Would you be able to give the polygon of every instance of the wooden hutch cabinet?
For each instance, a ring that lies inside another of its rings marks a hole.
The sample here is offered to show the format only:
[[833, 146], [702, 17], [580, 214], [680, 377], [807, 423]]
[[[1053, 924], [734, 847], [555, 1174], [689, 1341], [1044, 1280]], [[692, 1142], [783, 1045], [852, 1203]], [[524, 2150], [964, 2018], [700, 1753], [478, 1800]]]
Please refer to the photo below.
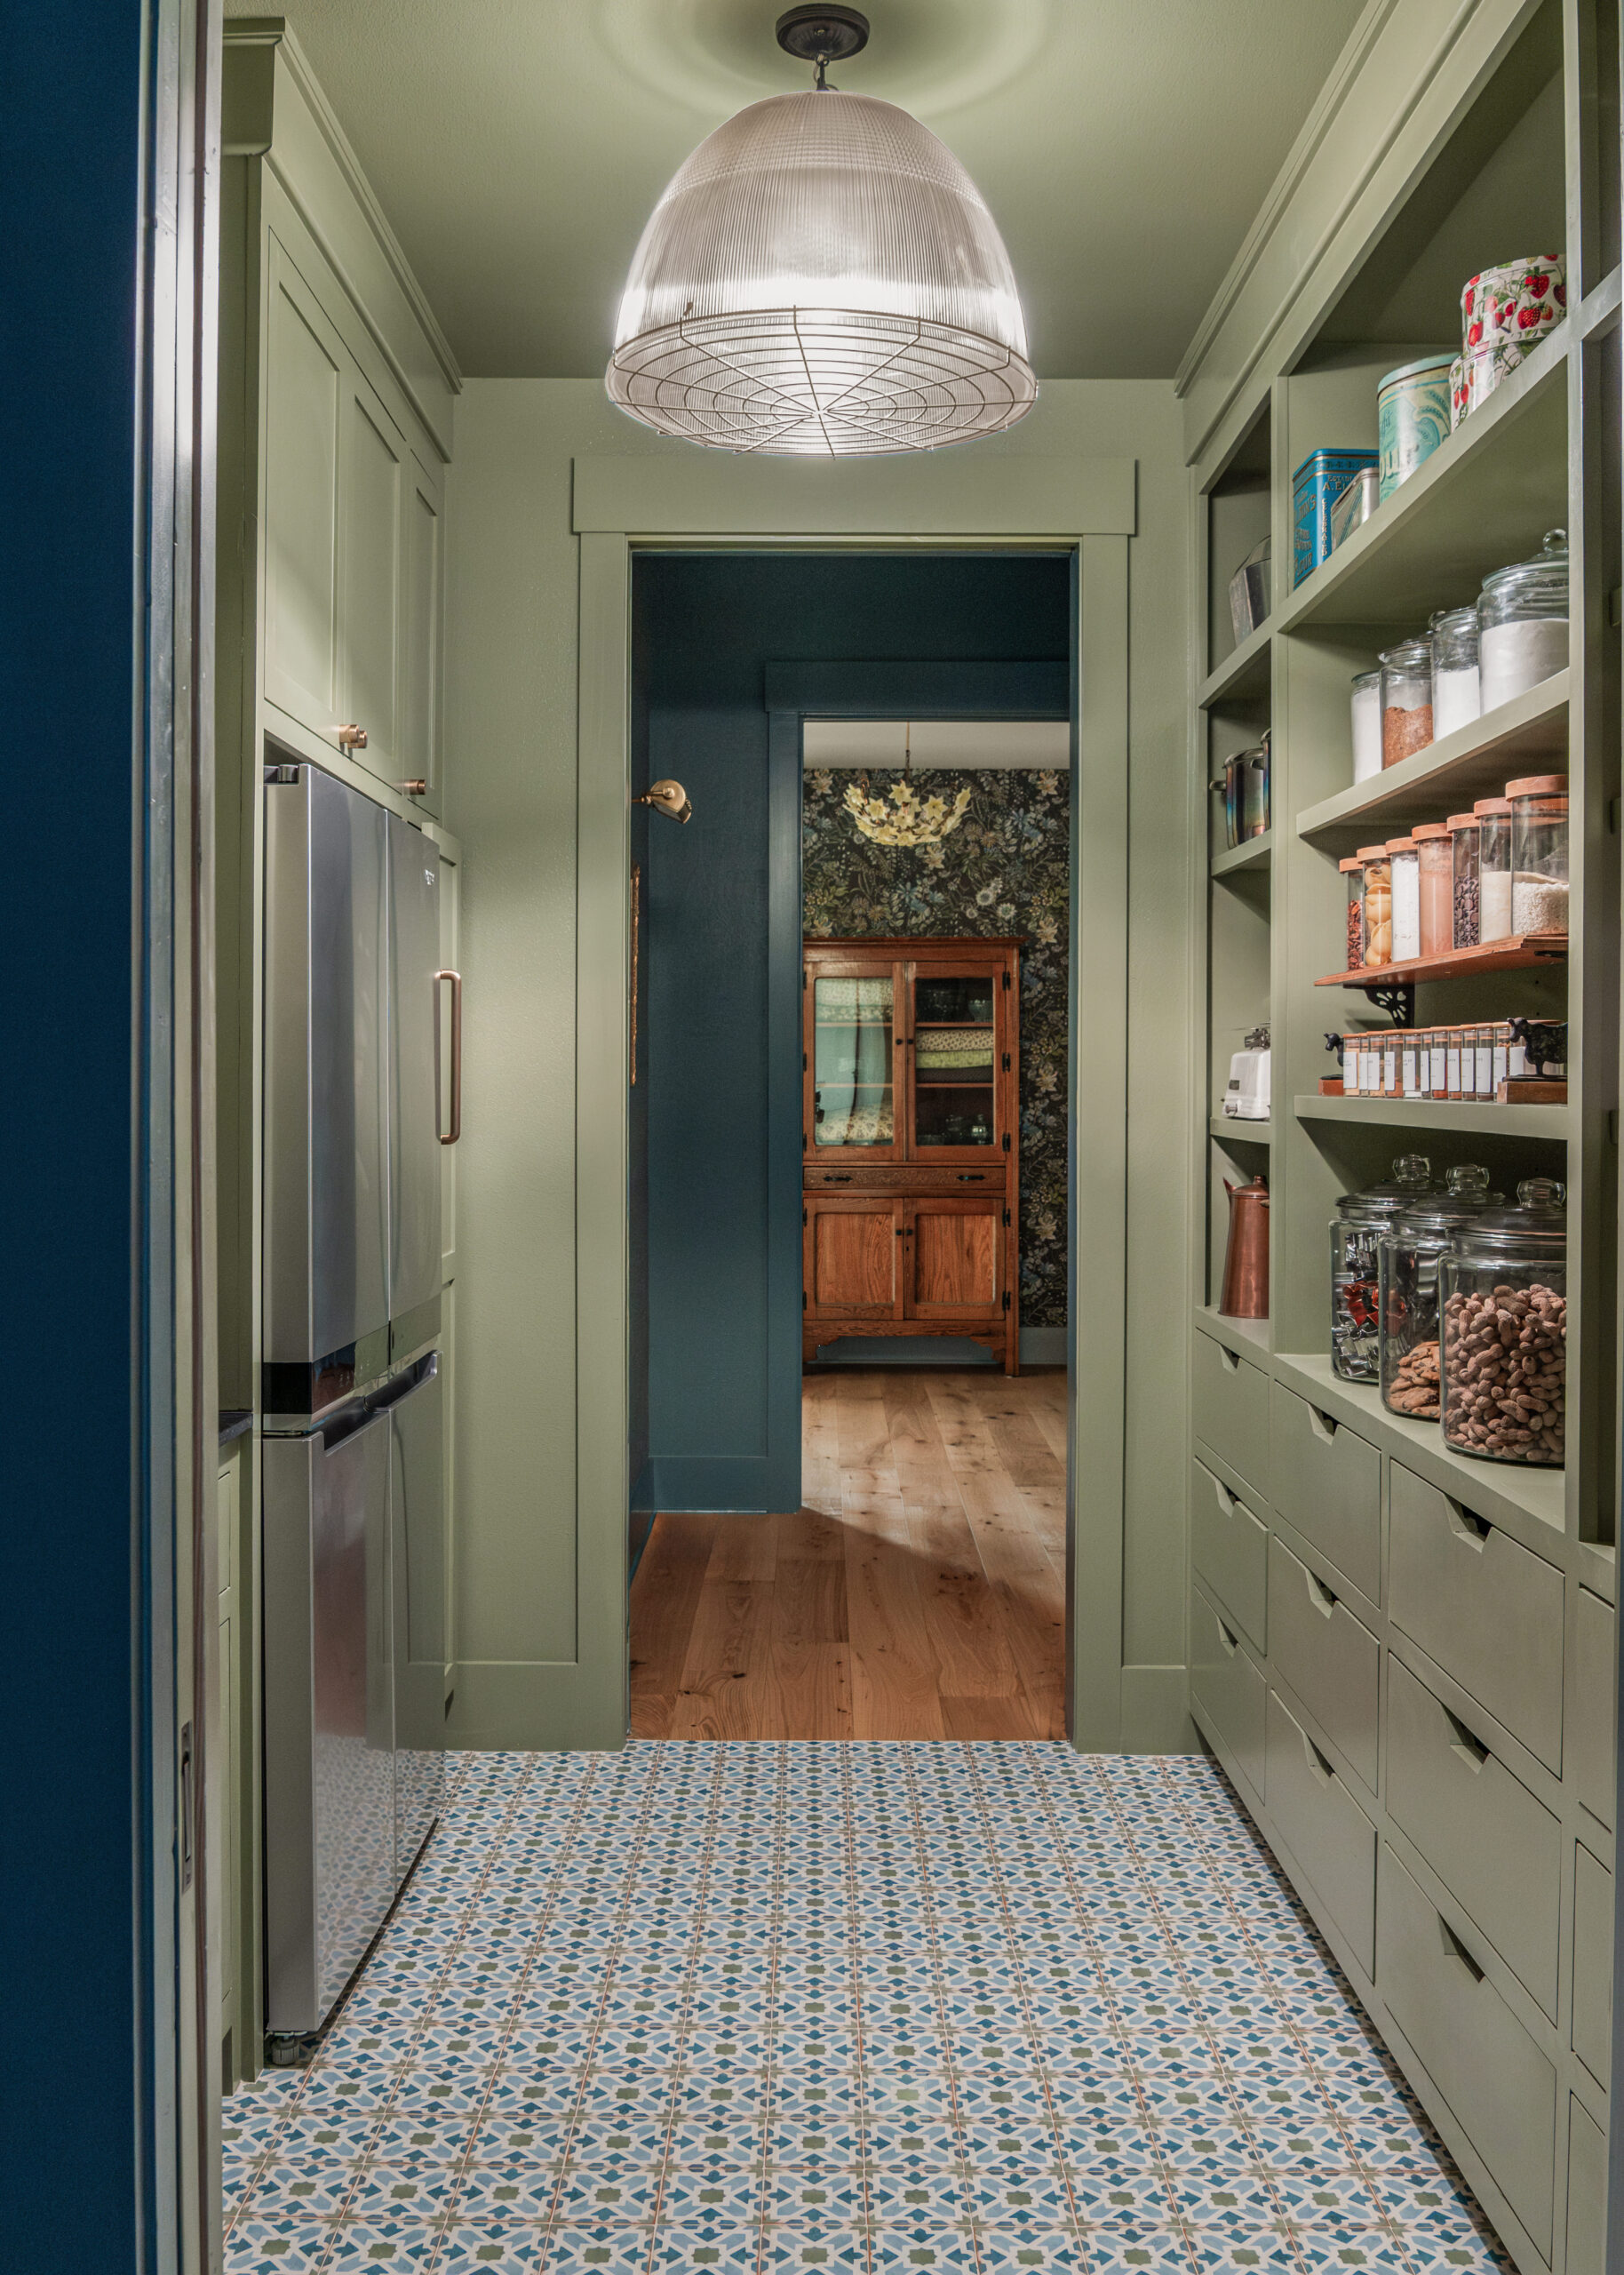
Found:
[[1010, 1375], [1018, 1371], [1019, 941], [1007, 938], [807, 938], [803, 949], [803, 1358], [845, 1336], [967, 1336], [986, 1345]]

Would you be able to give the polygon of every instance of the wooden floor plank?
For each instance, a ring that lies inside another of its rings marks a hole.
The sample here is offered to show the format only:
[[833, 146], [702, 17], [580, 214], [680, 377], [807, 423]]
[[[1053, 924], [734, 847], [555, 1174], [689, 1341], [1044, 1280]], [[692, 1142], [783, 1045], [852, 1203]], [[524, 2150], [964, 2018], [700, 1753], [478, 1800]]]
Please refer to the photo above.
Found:
[[712, 1515], [657, 1516], [633, 1582], [631, 1592], [630, 1728], [635, 1736], [668, 1736], [684, 1663], [719, 1520]]

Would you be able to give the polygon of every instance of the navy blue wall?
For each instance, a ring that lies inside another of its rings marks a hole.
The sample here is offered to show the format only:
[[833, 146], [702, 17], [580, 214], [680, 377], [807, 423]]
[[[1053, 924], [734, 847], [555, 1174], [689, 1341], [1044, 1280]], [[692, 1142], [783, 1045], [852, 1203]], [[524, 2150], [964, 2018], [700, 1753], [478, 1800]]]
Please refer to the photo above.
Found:
[[152, 2136], [139, 2087], [146, 2021], [136, 1973], [142, 1845], [131, 1782], [138, 1745], [133, 1468], [136, 1433], [131, 1031], [139, 802], [132, 748], [137, 467], [136, 354], [143, 10], [131, 0], [86, 0], [71, 10], [25, 6], [6, 12], [6, 97], [0, 108], [0, 297], [13, 348], [0, 362], [0, 430], [12, 437], [0, 560], [0, 690], [10, 752], [8, 818], [13, 850], [1, 901], [6, 961], [6, 1054], [15, 1109], [7, 1115], [8, 1300], [17, 1335], [3, 1376], [5, 1470], [0, 1563], [14, 1721], [0, 1756], [0, 1893], [6, 2008], [28, 2036], [0, 2126], [5, 2263], [42, 2275], [146, 2265], [138, 2176]]
[[[783, 659], [1063, 662], [1070, 656], [1070, 562], [1060, 556], [733, 554], [640, 556], [634, 578], [634, 764], [643, 780], [672, 774], [688, 786], [696, 816], [685, 828], [657, 818], [649, 829], [644, 902], [647, 1130], [648, 1465], [639, 1498], [657, 1508], [792, 1509], [800, 1501], [799, 1008], [775, 1061], [768, 1030], [781, 1031], [784, 981], [800, 995], [799, 737], [768, 730], [765, 667]], [[768, 892], [774, 858], [782, 890]]]

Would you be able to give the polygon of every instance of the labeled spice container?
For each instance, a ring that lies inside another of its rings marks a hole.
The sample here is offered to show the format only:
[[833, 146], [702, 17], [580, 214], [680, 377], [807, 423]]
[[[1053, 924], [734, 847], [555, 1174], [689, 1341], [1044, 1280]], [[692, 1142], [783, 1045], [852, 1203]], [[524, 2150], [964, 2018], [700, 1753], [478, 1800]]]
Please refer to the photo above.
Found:
[[1548, 531], [1540, 555], [1494, 572], [1484, 580], [1478, 605], [1481, 701], [1485, 712], [1508, 702], [1569, 665], [1568, 590], [1568, 553], [1565, 531]]
[[1392, 959], [1392, 914], [1391, 866], [1385, 843], [1358, 849], [1357, 857], [1363, 866], [1365, 966], [1387, 965]]
[[1439, 612], [1433, 619], [1431, 632], [1433, 677], [1433, 730], [1437, 740], [1477, 720], [1482, 709], [1479, 666], [1479, 620], [1476, 604]]
[[1418, 850], [1420, 906], [1418, 954], [1424, 959], [1449, 954], [1453, 947], [1453, 851], [1451, 832], [1445, 824], [1424, 824], [1414, 826], [1411, 834]]
[[1390, 862], [1391, 921], [1391, 960], [1395, 964], [1415, 962], [1421, 954], [1419, 847], [1414, 836], [1406, 835], [1386, 842]]
[[1439, 1099], [1448, 1097], [1447, 1074], [1447, 1049], [1448, 1029], [1435, 1026], [1428, 1031], [1428, 1085], [1426, 1095]]
[[1381, 681], [1382, 765], [1390, 768], [1434, 741], [1432, 658], [1430, 639], [1422, 637], [1405, 641], [1381, 654]]
[[1461, 1098], [1461, 1053], [1462, 1030], [1458, 1025], [1446, 1028], [1445, 1059], [1446, 1076], [1445, 1096], [1452, 1100]]
[[1511, 809], [1511, 930], [1514, 934], [1567, 933], [1569, 908], [1569, 809], [1567, 777], [1556, 775], [1521, 778], [1506, 786]]
[[1360, 968], [1365, 961], [1364, 930], [1364, 864], [1357, 855], [1341, 860], [1338, 866], [1346, 885], [1346, 970], [1352, 970]]
[[1381, 1050], [1381, 1096], [1388, 1100], [1397, 1100], [1401, 1095], [1400, 1055], [1400, 1031], [1395, 1028], [1389, 1030], [1382, 1039]]
[[1507, 798], [1478, 800], [1472, 809], [1479, 822], [1479, 934], [1481, 945], [1509, 937], [1512, 930], [1511, 848], [1511, 805]]
[[1351, 712], [1354, 782], [1359, 782], [1378, 774], [1382, 769], [1381, 674], [1379, 668], [1357, 675], [1351, 683]]
[[1331, 1226], [1331, 1355], [1333, 1372], [1343, 1380], [1376, 1383], [1380, 1375], [1379, 1241], [1381, 1233], [1397, 1215], [1418, 1201], [1431, 1190], [1430, 1164], [1425, 1157], [1411, 1153], [1395, 1160], [1393, 1181], [1340, 1198]]
[[1445, 1192], [1424, 1196], [1389, 1222], [1379, 1237], [1380, 1387], [1383, 1404], [1395, 1412], [1414, 1420], [1437, 1420], [1441, 1410], [1438, 1294], [1438, 1265], [1456, 1228], [1490, 1205], [1489, 1170], [1476, 1164], [1461, 1164], [1448, 1170]]
[[1419, 1037], [1413, 1029], [1404, 1031], [1400, 1049], [1400, 1095], [1407, 1100], [1420, 1097], [1420, 1079]]
[[1499, 1082], [1507, 1079], [1511, 1070], [1510, 1066], [1513, 1041], [1509, 1020], [1501, 1020], [1491, 1023], [1491, 1097], [1498, 1098]]
[[1475, 813], [1451, 815], [1446, 826], [1451, 838], [1452, 874], [1452, 946], [1457, 950], [1479, 946], [1479, 880], [1480, 819]]
[[1559, 1182], [1536, 1177], [1518, 1185], [1517, 1209], [1486, 1210], [1454, 1229], [1439, 1265], [1442, 1427], [1445, 1441], [1459, 1452], [1485, 1460], [1559, 1467], [1564, 1460], [1565, 1389], [1565, 1193]]

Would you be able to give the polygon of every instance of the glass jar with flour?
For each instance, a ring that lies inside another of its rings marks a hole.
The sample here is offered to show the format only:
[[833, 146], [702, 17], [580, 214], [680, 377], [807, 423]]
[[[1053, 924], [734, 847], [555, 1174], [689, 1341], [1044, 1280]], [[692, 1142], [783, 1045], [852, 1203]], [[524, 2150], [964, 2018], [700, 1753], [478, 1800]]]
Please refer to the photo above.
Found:
[[1482, 710], [1479, 663], [1479, 620], [1476, 605], [1441, 611], [1432, 619], [1431, 635], [1433, 669], [1433, 730], [1437, 740], [1477, 720]]
[[1564, 530], [1548, 532], [1540, 555], [1494, 572], [1485, 579], [1478, 605], [1481, 709], [1485, 713], [1512, 699], [1566, 667], [1569, 661], [1568, 550]]
[[1484, 945], [1509, 936], [1512, 930], [1511, 807], [1509, 798], [1483, 799], [1475, 802], [1473, 811], [1479, 823], [1479, 942]]

